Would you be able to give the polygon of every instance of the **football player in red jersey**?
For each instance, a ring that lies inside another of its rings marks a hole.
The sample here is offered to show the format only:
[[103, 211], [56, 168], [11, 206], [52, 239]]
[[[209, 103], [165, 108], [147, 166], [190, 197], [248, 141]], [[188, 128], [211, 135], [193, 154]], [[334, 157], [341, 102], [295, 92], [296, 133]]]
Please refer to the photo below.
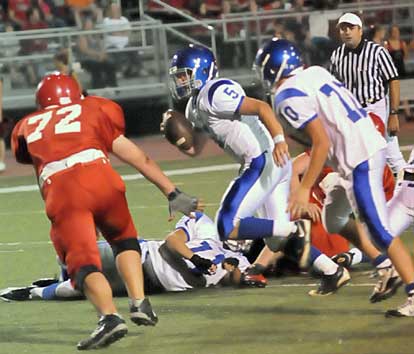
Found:
[[18, 162], [34, 165], [47, 215], [51, 223], [50, 236], [59, 257], [67, 265], [69, 275], [75, 288], [83, 292], [96, 308], [100, 318], [97, 329], [85, 340], [78, 343], [78, 350], [92, 349], [106, 346], [123, 337], [127, 332], [125, 321], [118, 314], [112, 298], [112, 292], [108, 282], [102, 273], [102, 267], [96, 242], [96, 226], [100, 230], [113, 249], [118, 270], [124, 280], [128, 293], [131, 320], [138, 325], [155, 325], [158, 319], [144, 295], [140, 248], [136, 241], [137, 233], [127, 205], [124, 183], [109, 162], [108, 153], [112, 152], [119, 158], [134, 167], [161, 190], [169, 199], [170, 219], [178, 211], [188, 214], [202, 206], [198, 199], [189, 196], [175, 188], [174, 184], [165, 176], [157, 164], [152, 160], [137, 146], [123, 135], [125, 127], [123, 112], [119, 105], [105, 98], [89, 96], [83, 99], [78, 85], [74, 79], [64, 74], [52, 74], [44, 78], [37, 87], [36, 98], [39, 110], [23, 118], [15, 127], [12, 134], [12, 149]]

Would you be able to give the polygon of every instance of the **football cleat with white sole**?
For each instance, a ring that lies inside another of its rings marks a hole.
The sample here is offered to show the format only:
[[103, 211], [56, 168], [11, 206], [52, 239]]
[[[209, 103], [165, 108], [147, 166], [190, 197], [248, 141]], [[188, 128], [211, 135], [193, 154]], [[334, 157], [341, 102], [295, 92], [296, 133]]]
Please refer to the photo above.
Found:
[[398, 289], [403, 283], [397, 272], [393, 266], [382, 268], [377, 268], [379, 278], [370, 297], [370, 302], [374, 303], [382, 301], [391, 297], [396, 293]]
[[86, 350], [102, 348], [108, 346], [126, 335], [128, 331], [127, 326], [122, 318], [117, 314], [110, 314], [101, 317], [98, 323], [98, 327], [93, 331], [89, 338], [83, 340], [78, 343], [77, 348], [79, 350]]
[[397, 309], [389, 310], [385, 313], [386, 318], [387, 317], [414, 317], [414, 296], [409, 296], [404, 304], [400, 306]]
[[131, 301], [130, 304], [130, 320], [139, 326], [141, 325], [148, 326], [155, 326], [158, 321], [158, 317], [154, 312], [148, 298], [144, 298], [139, 304], [139, 300]]
[[326, 296], [330, 295], [334, 293], [341, 287], [348, 283], [351, 278], [349, 273], [347, 269], [343, 267], [339, 266], [335, 274], [329, 275], [323, 275], [319, 288], [315, 290], [311, 290], [308, 294], [311, 296]]

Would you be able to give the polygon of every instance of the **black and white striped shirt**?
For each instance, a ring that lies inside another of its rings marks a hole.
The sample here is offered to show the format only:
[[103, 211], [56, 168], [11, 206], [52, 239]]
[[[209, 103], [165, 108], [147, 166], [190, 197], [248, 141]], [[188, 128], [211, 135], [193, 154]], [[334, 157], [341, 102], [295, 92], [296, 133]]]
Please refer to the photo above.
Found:
[[344, 44], [339, 47], [332, 53], [330, 71], [339, 81], [343, 82], [348, 89], [354, 94], [360, 103], [364, 106], [374, 103], [387, 95], [388, 91], [388, 81], [398, 78], [398, 72], [388, 51], [383, 47], [371, 41], [362, 40], [356, 49], [349, 49]]

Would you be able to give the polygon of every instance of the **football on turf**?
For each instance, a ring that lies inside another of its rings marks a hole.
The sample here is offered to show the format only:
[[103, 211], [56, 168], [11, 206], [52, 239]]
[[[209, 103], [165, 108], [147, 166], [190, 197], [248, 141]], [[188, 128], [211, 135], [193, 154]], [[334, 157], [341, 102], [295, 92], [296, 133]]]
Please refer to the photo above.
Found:
[[167, 140], [172, 144], [176, 146], [181, 149], [186, 150], [190, 149], [193, 145], [193, 130], [192, 125], [185, 117], [182, 113], [172, 110], [167, 110], [163, 115], [164, 134]]

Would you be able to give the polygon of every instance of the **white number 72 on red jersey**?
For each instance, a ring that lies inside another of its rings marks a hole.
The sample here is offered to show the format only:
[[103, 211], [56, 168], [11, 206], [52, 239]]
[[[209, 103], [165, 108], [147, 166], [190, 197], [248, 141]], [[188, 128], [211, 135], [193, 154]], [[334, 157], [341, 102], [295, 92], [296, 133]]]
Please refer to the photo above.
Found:
[[75, 105], [66, 106], [57, 110], [50, 110], [37, 115], [32, 116], [28, 120], [28, 125], [39, 123], [35, 130], [26, 137], [27, 145], [38, 140], [42, 139], [43, 135], [42, 132], [46, 127], [52, 118], [54, 114], [58, 115], [62, 115], [62, 117], [55, 125], [55, 134], [59, 134], [77, 132], [81, 131], [81, 121], [75, 121], [81, 114], [81, 106], [78, 104], [73, 104]]

